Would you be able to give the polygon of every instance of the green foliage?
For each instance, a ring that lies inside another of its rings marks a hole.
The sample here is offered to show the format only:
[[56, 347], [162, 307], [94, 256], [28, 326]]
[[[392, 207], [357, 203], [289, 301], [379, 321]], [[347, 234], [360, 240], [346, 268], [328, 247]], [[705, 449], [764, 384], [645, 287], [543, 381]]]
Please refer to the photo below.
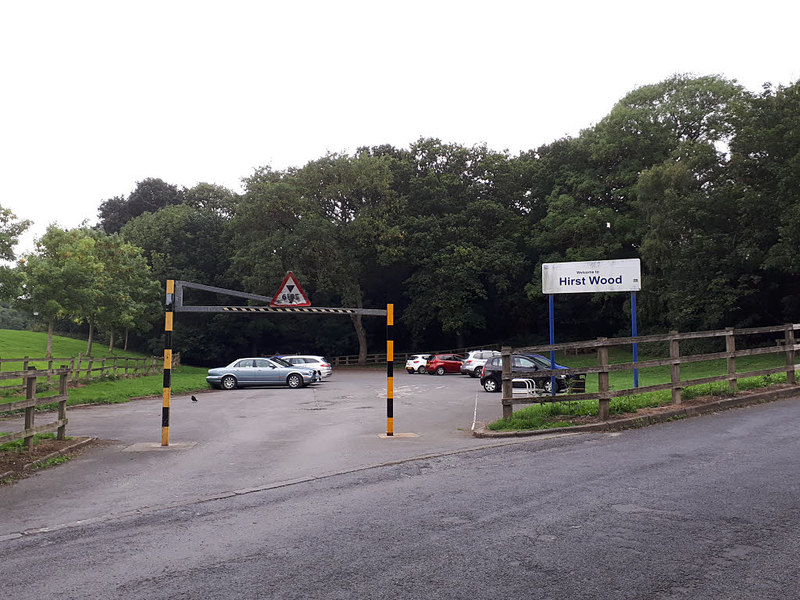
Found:
[[10, 209], [3, 208], [0, 204], [0, 260], [13, 260], [15, 257], [13, 250], [18, 241], [20, 235], [24, 233], [31, 224], [29, 220], [18, 220], [16, 216]]

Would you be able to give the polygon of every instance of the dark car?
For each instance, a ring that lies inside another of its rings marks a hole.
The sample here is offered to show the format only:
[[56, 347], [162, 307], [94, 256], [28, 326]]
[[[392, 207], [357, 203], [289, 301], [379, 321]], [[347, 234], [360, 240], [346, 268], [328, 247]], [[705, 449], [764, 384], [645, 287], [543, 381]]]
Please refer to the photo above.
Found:
[[460, 373], [461, 366], [464, 360], [463, 356], [456, 354], [435, 354], [430, 357], [426, 364], [426, 369], [429, 374], [443, 375], [446, 373]]
[[206, 379], [210, 386], [230, 390], [240, 387], [251, 386], [285, 385], [291, 388], [299, 388], [317, 381], [317, 373], [315, 369], [295, 366], [276, 357], [267, 358], [259, 357], [237, 359], [225, 367], [213, 368], [208, 371], [208, 375]]
[[[524, 379], [531, 379], [535, 381], [537, 386], [543, 389], [545, 393], [552, 393], [551, 377], [546, 375], [535, 375], [539, 372], [551, 370], [549, 359], [543, 356], [534, 354], [513, 354], [511, 360], [515, 378]], [[481, 378], [481, 384], [487, 392], [500, 392], [502, 383], [502, 364], [500, 355], [488, 359], [484, 366]], [[559, 375], [555, 377], [558, 392], [567, 390], [570, 382], [570, 377], [566, 375]], [[570, 368], [556, 363], [554, 368], [559, 370]]]

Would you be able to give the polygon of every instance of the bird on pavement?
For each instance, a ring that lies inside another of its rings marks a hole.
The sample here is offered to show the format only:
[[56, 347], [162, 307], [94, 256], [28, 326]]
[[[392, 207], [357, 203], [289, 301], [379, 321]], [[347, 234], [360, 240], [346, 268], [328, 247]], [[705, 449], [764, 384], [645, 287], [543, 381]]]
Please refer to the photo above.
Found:
[[197, 402], [197, 398], [193, 395], [191, 397], [192, 402]]

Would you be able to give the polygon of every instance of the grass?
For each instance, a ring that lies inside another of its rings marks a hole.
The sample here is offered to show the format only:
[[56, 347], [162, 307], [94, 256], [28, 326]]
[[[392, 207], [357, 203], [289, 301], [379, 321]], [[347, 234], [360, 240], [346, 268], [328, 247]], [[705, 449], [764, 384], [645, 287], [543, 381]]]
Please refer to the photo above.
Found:
[[[24, 452], [24, 440], [20, 440], [0, 444], [0, 452]], [[33, 444], [35, 445], [40, 441], [46, 439], [56, 439], [56, 435], [51, 433], [43, 433], [33, 435]], [[0, 432], [1, 436], [4, 432]]]
[[[495, 431], [547, 429], [570, 426], [575, 424], [570, 418], [585, 416], [597, 416], [599, 411], [597, 399], [577, 402], [564, 401], [530, 405], [516, 411], [507, 419], [501, 419], [488, 425], [488, 429]], [[669, 404], [673, 400], [669, 389], [611, 399], [609, 404], [610, 414], [634, 413], [639, 409]], [[710, 361], [681, 365], [681, 377], [683, 381], [727, 374], [727, 363], [724, 358]], [[743, 373], [785, 365], [783, 353], [737, 358], [737, 371]], [[727, 396], [731, 395], [726, 381], [684, 388], [682, 398], [687, 399], [702, 396]], [[779, 373], [767, 376], [744, 377], [737, 380], [738, 390], [753, 389], [786, 382], [786, 374]], [[639, 371], [639, 387], [670, 382], [670, 367], [650, 367]], [[565, 357], [557, 355], [557, 362], [575, 368], [596, 366], [596, 356], [590, 355]], [[633, 372], [611, 372], [610, 377], [610, 389], [617, 390], [633, 388]], [[632, 360], [629, 352], [616, 348], [610, 351], [610, 363], [626, 363]], [[596, 393], [598, 389], [597, 374], [587, 376], [586, 393]], [[639, 360], [647, 360], [640, 355]]]
[[[2, 370], [11, 371], [21, 370], [23, 363], [15, 362], [6, 362], [8, 358], [20, 359], [26, 356], [37, 358], [45, 358], [47, 343], [47, 333], [14, 330], [0, 329], [0, 356], [3, 360], [2, 365]], [[88, 341], [53, 335], [52, 356], [61, 359], [75, 357], [80, 353], [85, 354]], [[143, 357], [144, 355], [140, 353], [115, 348], [113, 352], [109, 352], [107, 344], [94, 342], [93, 347], [93, 356], [98, 357], [112, 356], [123, 357]], [[47, 368], [47, 361], [31, 362], [31, 365], [41, 369]]]
[[[163, 375], [159, 373], [142, 377], [130, 378], [114, 378], [113, 376], [95, 380], [76, 388], [69, 388], [67, 405], [90, 404], [110, 404], [126, 402], [133, 398], [152, 396], [161, 396], [163, 392]], [[208, 385], [205, 380], [207, 368], [187, 366], [181, 366], [172, 370], [171, 379], [171, 394], [182, 394], [207, 389]], [[58, 385], [56, 384], [37, 386], [37, 397], [43, 398], [58, 395]], [[7, 391], [0, 399], [0, 407], [4, 403], [20, 400], [24, 396], [17, 390], [12, 393]], [[42, 409], [52, 409], [55, 405], [44, 405]]]

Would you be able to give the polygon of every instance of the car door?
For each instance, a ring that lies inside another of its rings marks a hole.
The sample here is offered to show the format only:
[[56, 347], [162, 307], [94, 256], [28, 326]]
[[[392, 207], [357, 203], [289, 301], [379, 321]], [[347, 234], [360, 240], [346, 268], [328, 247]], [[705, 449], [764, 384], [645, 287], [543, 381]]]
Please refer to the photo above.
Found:
[[515, 378], [529, 378], [534, 379], [534, 377], [539, 368], [536, 362], [529, 358], [524, 356], [512, 356], [512, 370]]
[[445, 366], [446, 372], [453, 373], [459, 373], [464, 357], [459, 355], [447, 355], [445, 362]]
[[271, 366], [272, 364], [268, 359], [255, 359], [254, 362], [253, 384], [260, 385], [267, 385], [274, 382], [274, 373], [275, 369]]
[[235, 364], [233, 371], [239, 385], [253, 385], [255, 378], [255, 371], [253, 359], [242, 359]]
[[264, 371], [265, 382], [269, 385], [276, 385], [284, 383], [286, 368], [279, 364], [268, 359], [262, 359], [266, 364]]

